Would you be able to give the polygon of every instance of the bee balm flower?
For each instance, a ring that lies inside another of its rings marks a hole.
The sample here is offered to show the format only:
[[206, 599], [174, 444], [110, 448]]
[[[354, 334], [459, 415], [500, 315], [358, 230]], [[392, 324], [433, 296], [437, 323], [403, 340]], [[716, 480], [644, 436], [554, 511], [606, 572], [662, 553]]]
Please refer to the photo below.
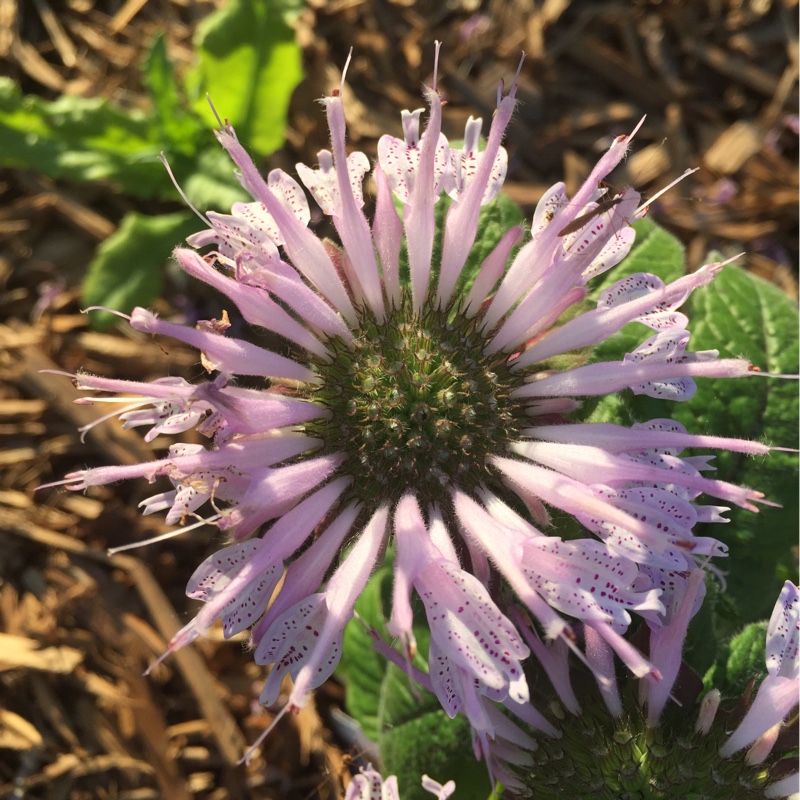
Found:
[[[680, 401], [691, 397], [695, 378], [750, 375], [748, 362], [687, 351], [687, 319], [678, 309], [693, 290], [710, 282], [722, 266], [713, 264], [667, 285], [651, 274], [628, 276], [603, 293], [596, 307], [555, 328], [560, 315], [585, 298], [587, 282], [622, 261], [635, 237], [628, 223], [642, 213], [633, 189], [605, 201], [597, 185], [626, 154], [632, 135], [617, 137], [572, 199], [559, 183], [544, 196], [533, 218], [528, 241], [511, 257], [524, 232], [512, 227], [487, 256], [470, 288], [461, 274], [478, 235], [480, 211], [501, 189], [508, 161], [501, 142], [515, 107], [516, 81], [498, 103], [484, 150], [478, 148], [481, 120], [469, 119], [463, 148], [451, 147], [441, 131], [442, 100], [435, 84], [424, 93], [430, 110], [421, 134], [421, 110], [402, 113], [403, 138], [382, 137], [375, 166], [376, 208], [371, 224], [362, 212], [367, 157], [346, 151], [342, 91], [324, 100], [333, 150], [320, 152], [318, 170], [298, 165], [299, 177], [334, 225], [340, 244], [318, 238], [310, 228], [309, 198], [294, 177], [279, 169], [263, 178], [227, 122], [216, 133], [253, 201], [204, 217], [208, 228], [193, 236], [174, 256], [184, 271], [220, 290], [252, 325], [272, 331], [288, 344], [278, 352], [227, 335], [227, 316], [188, 329], [139, 308], [129, 318], [135, 330], [176, 338], [197, 348], [213, 380], [196, 386], [170, 378], [146, 384], [76, 375], [79, 388], [133, 394], [121, 417], [127, 426], [151, 426], [150, 436], [197, 427], [210, 446], [175, 444], [163, 459], [132, 467], [107, 467], [72, 473], [63, 482], [72, 490], [134, 477], [166, 477], [174, 487], [145, 501], [145, 514], [165, 509], [171, 523], [195, 517], [224, 531], [231, 542], [201, 564], [189, 582], [188, 593], [205, 604], [168, 646], [173, 652], [221, 620], [226, 637], [251, 627], [257, 662], [276, 664], [262, 699], [273, 702], [284, 673], [295, 679], [288, 707], [302, 707], [308, 692], [330, 676], [339, 660], [342, 633], [358, 596], [393, 535], [398, 536], [393, 624], [411, 652], [409, 596], [421, 594], [433, 632], [430, 663], [434, 689], [450, 715], [462, 710], [488, 737], [494, 732], [485, 701], [524, 705], [529, 693], [520, 665], [529, 648], [487, 588], [499, 573], [551, 639], [570, 636], [570, 620], [579, 620], [612, 648], [638, 676], [658, 673], [623, 637], [633, 613], [652, 617], [664, 611], [659, 597], [666, 574], [691, 568], [697, 558], [725, 553], [719, 542], [692, 536], [696, 520], [721, 520], [718, 507], [695, 504], [700, 493], [748, 508], [762, 495], [706, 476], [703, 459], [680, 457], [686, 447], [722, 448], [757, 455], [768, 451], [764, 445], [687, 433], [679, 424], [659, 419], [632, 427], [568, 422], [581, 397], [629, 390]], [[632, 320], [649, 327], [654, 334], [623, 360], [552, 371], [549, 358], [602, 342]], [[548, 525], [547, 506], [572, 514], [588, 529], [586, 539], [562, 541]], [[435, 258], [435, 207], [445, 193], [452, 199], [443, 227], [441, 254]], [[268, 611], [267, 605], [287, 564], [290, 577]], [[238, 386], [238, 376], [255, 376], [261, 388]]]
[[[800, 784], [794, 752], [797, 736], [798, 672], [799, 614], [798, 587], [786, 581], [766, 627], [766, 674], [753, 697], [752, 684], [740, 695], [724, 703], [719, 689], [712, 689], [697, 703], [702, 682], [686, 663], [678, 673], [689, 620], [698, 609], [703, 582], [703, 570], [695, 569], [686, 576], [675, 575], [675, 585], [665, 595], [667, 610], [656, 626], [649, 620], [649, 658], [662, 669], [664, 679], [655, 685], [644, 682], [635, 687], [618, 679], [608, 645], [586, 628], [586, 655], [594, 673], [600, 697], [584, 669], [570, 673], [565, 658], [558, 673], [548, 670], [553, 692], [562, 705], [548, 700], [560, 737], [531, 733], [536, 743], [527, 749], [529, 763], [514, 766], [513, 778], [530, 797], [557, 797], [566, 783], [575, 797], [661, 796], [666, 797], [795, 798]], [[746, 645], [731, 652], [729, 663], [751, 663], [743, 653], [752, 654], [753, 641], [745, 633]], [[560, 660], [556, 648], [532, 644], [545, 663]]]

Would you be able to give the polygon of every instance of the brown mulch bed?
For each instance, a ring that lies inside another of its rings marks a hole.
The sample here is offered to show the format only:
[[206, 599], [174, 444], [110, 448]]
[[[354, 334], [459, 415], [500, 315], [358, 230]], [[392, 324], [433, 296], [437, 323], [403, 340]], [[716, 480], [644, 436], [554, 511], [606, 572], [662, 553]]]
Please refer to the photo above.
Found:
[[[201, 372], [195, 352], [125, 330], [95, 333], [79, 312], [78, 285], [95, 247], [116, 228], [125, 210], [148, 208], [105, 187], [55, 183], [33, 172], [0, 171], [0, 375], [0, 464], [0, 522], [4, 535], [0, 558], [0, 798], [171, 798], [339, 798], [349, 777], [350, 745], [338, 737], [331, 712], [343, 703], [343, 690], [332, 681], [298, 717], [284, 720], [249, 766], [239, 766], [238, 759], [274, 714], [257, 706], [263, 675], [239, 639], [231, 643], [214, 636], [185, 649], [145, 678], [143, 671], [191, 612], [183, 591], [189, 574], [216, 543], [212, 533], [197, 533], [109, 559], [105, 549], [166, 531], [158, 515], [143, 518], [136, 506], [148, 492], [144, 485], [105, 487], [83, 494], [33, 489], [74, 469], [153, 458], [167, 443], [148, 445], [113, 421], [91, 428], [83, 443], [76, 429], [97, 419], [105, 408], [72, 404], [76, 393], [66, 378], [41, 372], [42, 368], [146, 380], [169, 374], [195, 379]], [[563, 177], [572, 191], [612, 136], [630, 130], [644, 113], [648, 118], [619, 179], [651, 193], [691, 166], [701, 170], [652, 208], [653, 217], [684, 240], [690, 268], [698, 266], [712, 247], [729, 254], [746, 250], [745, 266], [797, 295], [797, 0], [608, 3], [516, 0], [313, 0], [298, 21], [308, 76], [295, 95], [286, 144], [264, 167], [311, 163], [328, 138], [316, 99], [337, 85], [348, 50], [354, 48], [346, 98], [351, 144], [374, 156], [379, 135], [400, 132], [398, 109], [421, 106], [419, 86], [430, 81], [434, 39], [443, 41], [441, 86], [446, 94], [445, 132], [458, 139], [470, 113], [491, 117], [497, 81], [513, 75], [521, 49], [528, 53], [520, 83], [521, 105], [507, 137], [511, 165], [506, 190], [529, 214], [546, 187]], [[194, 27], [216, 4], [206, 0], [0, 0], [0, 72], [18, 79], [27, 94], [105, 96], [134, 107], [144, 102], [137, 62], [157, 31], [166, 30], [172, 58], [188, 65]], [[37, 320], [32, 314], [46, 283], [56, 285], [50, 305]]]

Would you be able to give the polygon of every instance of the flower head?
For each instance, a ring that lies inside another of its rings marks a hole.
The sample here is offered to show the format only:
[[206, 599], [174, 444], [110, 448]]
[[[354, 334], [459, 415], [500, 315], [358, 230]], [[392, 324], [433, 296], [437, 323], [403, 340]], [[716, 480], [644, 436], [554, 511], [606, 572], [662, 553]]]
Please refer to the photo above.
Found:
[[[148, 436], [198, 427], [210, 446], [175, 444], [165, 458], [135, 467], [111, 467], [72, 473], [62, 483], [75, 490], [124, 478], [165, 476], [174, 486], [145, 502], [145, 513], [164, 509], [173, 523], [196, 517], [225, 531], [232, 542], [199, 566], [187, 590], [205, 606], [169, 645], [173, 652], [222, 619], [225, 636], [253, 626], [257, 661], [275, 664], [263, 700], [274, 702], [283, 673], [294, 676], [293, 708], [330, 675], [339, 660], [341, 631], [365, 582], [394, 534], [398, 551], [393, 622], [410, 649], [409, 594], [416, 590], [425, 604], [433, 635], [429, 666], [437, 693], [449, 713], [465, 712], [486, 746], [495, 729], [485, 709], [487, 699], [521, 707], [529, 693], [521, 666], [533, 633], [496, 604], [497, 577], [503, 578], [549, 639], [576, 646], [572, 626], [578, 620], [637, 674], [658, 680], [660, 671], [622, 637], [635, 613], [658, 623], [671, 576], [692, 569], [697, 559], [725, 553], [721, 543], [692, 535], [696, 520], [722, 521], [719, 508], [694, 502], [702, 494], [752, 509], [761, 494], [707, 477], [705, 461], [680, 456], [685, 447], [722, 448], [755, 455], [770, 450], [761, 444], [691, 434], [678, 424], [662, 418], [632, 427], [569, 422], [582, 397], [628, 390], [680, 401], [691, 397], [695, 378], [752, 375], [748, 362], [687, 351], [687, 318], [678, 309], [692, 291], [709, 283], [722, 267], [715, 263], [669, 284], [643, 272], [619, 281], [602, 294], [595, 308], [576, 314], [590, 280], [621, 262], [635, 238], [629, 223], [644, 213], [632, 188], [611, 198], [600, 182], [625, 156], [633, 134], [618, 136], [572, 199], [558, 183], [541, 199], [526, 241], [514, 255], [523, 230], [510, 229], [486, 257], [472, 284], [462, 274], [479, 232], [480, 208], [493, 201], [505, 178], [507, 157], [501, 141], [516, 106], [516, 80], [498, 104], [483, 151], [478, 145], [482, 121], [469, 118], [462, 148], [451, 147], [441, 130], [442, 101], [436, 85], [426, 90], [427, 126], [421, 131], [422, 110], [402, 113], [403, 138], [383, 136], [375, 165], [376, 207], [371, 224], [362, 211], [368, 158], [346, 150], [342, 91], [324, 100], [333, 149], [319, 153], [319, 169], [297, 165], [299, 178], [332, 222], [340, 243], [319, 239], [311, 229], [308, 196], [295, 178], [278, 168], [263, 178], [230, 125], [221, 121], [217, 136], [253, 201], [203, 217], [207, 227], [174, 253], [181, 268], [226, 295], [247, 321], [282, 338], [281, 352], [227, 335], [227, 316], [188, 329], [139, 308], [129, 317], [132, 328], [193, 344], [213, 379], [196, 387], [170, 378], [147, 384], [76, 375], [79, 387], [134, 395], [122, 413], [126, 425], [151, 426]], [[621, 361], [553, 369], [553, 358], [601, 342], [635, 320], [655, 333]], [[550, 526], [548, 507], [571, 514], [586, 527], [586, 538], [563, 541]], [[438, 251], [434, 209], [450, 197]], [[291, 575], [267, 612], [267, 604], [286, 565]], [[350, 544], [349, 554], [325, 582], [340, 552]], [[239, 385], [242, 376], [255, 378], [256, 389]]]
[[752, 684], [732, 709], [721, 710], [722, 693], [714, 688], [698, 703], [701, 681], [680, 659], [690, 617], [698, 610], [704, 571], [696, 569], [684, 579], [685, 585], [672, 592], [659, 625], [649, 621], [649, 658], [662, 670], [663, 680], [655, 684], [644, 682], [633, 688], [629, 680], [619, 680], [613, 667], [610, 647], [590, 628], [584, 628], [585, 651], [600, 697], [593, 689], [585, 671], [569, 670], [552, 645], [531, 647], [544, 665], [560, 663], [560, 673], [546, 669], [563, 710], [553, 719], [560, 738], [532, 733], [537, 745], [528, 749], [529, 761], [515, 766], [513, 773], [518, 785], [536, 799], [563, 797], [562, 786], [568, 782], [571, 797], [646, 796], [650, 797], [769, 798], [794, 797], [799, 787], [796, 758], [788, 757], [796, 746], [796, 714], [789, 731], [784, 721], [798, 704], [798, 587], [786, 581], [766, 630], [766, 675], [753, 699]]

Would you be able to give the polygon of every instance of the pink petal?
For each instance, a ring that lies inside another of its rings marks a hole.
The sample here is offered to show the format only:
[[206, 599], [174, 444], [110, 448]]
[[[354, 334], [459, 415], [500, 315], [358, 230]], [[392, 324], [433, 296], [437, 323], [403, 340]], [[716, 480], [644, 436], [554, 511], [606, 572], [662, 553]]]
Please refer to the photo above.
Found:
[[800, 668], [800, 594], [798, 588], [790, 581], [786, 581], [783, 587], [770, 619], [767, 634], [767, 667], [769, 674], [796, 679]]

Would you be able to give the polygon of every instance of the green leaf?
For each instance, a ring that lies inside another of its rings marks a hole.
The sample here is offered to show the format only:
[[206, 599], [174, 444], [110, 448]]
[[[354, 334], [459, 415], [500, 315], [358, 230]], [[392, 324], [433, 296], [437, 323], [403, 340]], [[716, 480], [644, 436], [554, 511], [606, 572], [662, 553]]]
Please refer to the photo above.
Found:
[[172, 185], [158, 157], [164, 147], [147, 115], [139, 111], [118, 109], [106, 101], [65, 95], [51, 102], [35, 96], [23, 96], [18, 86], [8, 78], [0, 78], [0, 166], [35, 169], [55, 179], [65, 178], [77, 181], [109, 181], [129, 193], [142, 197], [150, 197], [164, 193]]
[[[509, 198], [500, 192], [494, 200], [481, 208], [479, 214], [478, 232], [476, 238], [456, 287], [456, 293], [468, 294], [480, 270], [481, 264], [496, 246], [507, 231], [512, 227], [523, 224], [524, 216], [521, 209]], [[510, 254], [509, 264], [519, 248], [519, 246]]]
[[[85, 306], [98, 305], [128, 313], [136, 306], [147, 306], [160, 294], [164, 266], [178, 242], [197, 229], [197, 220], [191, 212], [180, 212], [174, 214], [151, 217], [135, 213], [127, 214], [117, 231], [100, 245], [90, 266], [82, 288], [82, 301]], [[96, 328], [104, 328], [117, 321], [118, 317], [108, 312], [93, 312], [91, 321]]]
[[288, 106], [292, 93], [302, 78], [301, 52], [289, 23], [298, 9], [297, 1], [275, 0], [232, 0], [199, 24], [195, 40], [199, 63], [187, 81], [195, 98], [195, 109], [211, 124], [215, 123], [204, 95], [209, 95], [222, 116], [230, 120], [236, 129], [238, 137], [250, 149], [263, 156], [280, 147], [284, 140]]
[[[456, 779], [458, 800], [485, 800], [491, 791], [485, 764], [476, 760], [472, 752], [470, 727], [465, 717], [448, 718], [433, 695], [425, 692], [426, 698], [418, 707], [418, 713], [392, 726], [388, 721], [380, 741], [381, 756], [385, 774], [396, 774], [402, 791], [403, 800], [430, 800], [430, 795], [420, 786], [420, 776], [426, 774], [442, 783], [450, 779]], [[391, 672], [397, 674], [394, 688], [387, 687], [388, 694], [407, 686], [409, 680], [401, 670], [393, 666]]]
[[[227, 153], [216, 145], [211, 148], [200, 150], [194, 160], [190, 163], [182, 161], [175, 165], [175, 173], [186, 195], [197, 208], [204, 211], [210, 209], [228, 211], [236, 201], [251, 202], [252, 198], [243, 188], [235, 176], [233, 163]], [[198, 229], [202, 227], [202, 223], [198, 223]]]
[[707, 688], [718, 688], [726, 697], [738, 697], [744, 693], [751, 679], [761, 682], [766, 675], [766, 634], [768, 625], [766, 621], [749, 624], [726, 645], [717, 655], [716, 665], [705, 675], [704, 682]]
[[488, 800], [502, 800], [504, 793], [504, 786], [498, 782], [494, 788], [489, 796]]
[[[721, 530], [719, 525], [697, 529], [698, 535], [713, 535], [729, 543], [730, 555], [726, 564], [728, 592], [734, 611], [727, 633], [747, 622], [768, 617], [787, 574], [797, 579], [792, 552], [798, 527], [798, 455], [779, 451], [757, 458], [722, 451], [716, 456], [716, 478], [761, 490], [770, 501], [782, 504], [782, 508], [765, 507], [757, 514], [735, 507], [727, 515], [732, 523]], [[707, 288], [694, 292], [686, 308], [691, 321], [692, 350], [719, 349], [721, 358], [744, 357], [767, 373], [797, 374], [798, 367], [798, 310], [779, 288], [731, 265]], [[740, 380], [697, 380], [698, 390], [691, 402], [677, 405], [672, 416], [691, 430], [760, 441], [777, 446], [796, 447], [798, 426], [797, 383], [791, 380], [754, 377]]]
[[727, 664], [727, 676], [729, 693], [735, 696], [743, 693], [750, 680], [754, 678], [758, 681], [762, 680], [766, 675], [766, 637], [768, 624], [765, 620], [757, 623], [751, 623], [739, 634], [732, 641], [730, 645], [730, 653]]
[[208, 136], [209, 145], [213, 142], [210, 133], [196, 115], [186, 109], [186, 104], [181, 90], [175, 79], [173, 67], [167, 55], [165, 37], [163, 32], [155, 37], [145, 60], [143, 70], [143, 80], [154, 105], [154, 115], [161, 138], [170, 143], [172, 151], [191, 156], [196, 150], [200, 136]]

